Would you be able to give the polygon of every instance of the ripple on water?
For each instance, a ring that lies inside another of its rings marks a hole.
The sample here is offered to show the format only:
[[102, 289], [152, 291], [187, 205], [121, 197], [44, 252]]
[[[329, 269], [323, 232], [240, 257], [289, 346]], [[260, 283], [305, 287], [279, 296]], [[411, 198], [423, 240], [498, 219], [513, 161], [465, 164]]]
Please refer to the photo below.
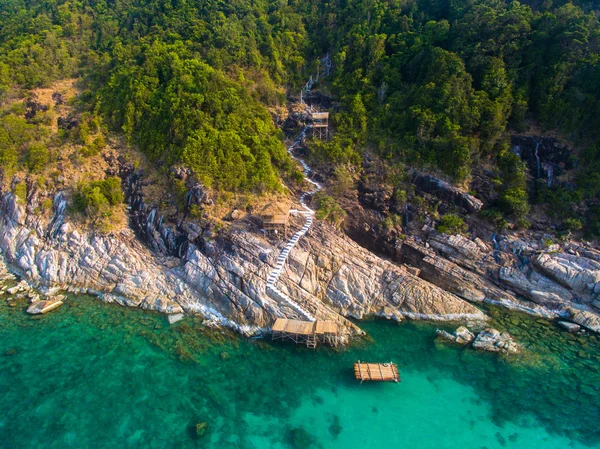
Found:
[[[0, 301], [0, 439], [5, 447], [68, 448], [94, 447], [197, 448], [377, 448], [386, 447], [451, 448], [571, 448], [600, 447], [597, 420], [600, 415], [600, 353], [597, 336], [582, 337], [558, 331], [552, 323], [507, 313], [499, 309], [490, 309], [496, 328], [509, 331], [527, 348], [524, 355], [509, 359], [434, 342], [435, 326], [425, 323], [360, 322], [373, 338], [341, 353], [324, 348], [314, 351], [289, 345], [239, 339], [230, 333], [203, 328], [199, 320], [189, 317], [171, 327], [161, 315], [104, 304], [86, 297], [76, 297], [48, 316], [34, 317], [24, 314], [25, 302], [13, 308]], [[403, 379], [402, 384], [357, 384], [352, 377], [352, 364], [356, 359], [399, 362]], [[206, 422], [200, 433], [195, 426]]]

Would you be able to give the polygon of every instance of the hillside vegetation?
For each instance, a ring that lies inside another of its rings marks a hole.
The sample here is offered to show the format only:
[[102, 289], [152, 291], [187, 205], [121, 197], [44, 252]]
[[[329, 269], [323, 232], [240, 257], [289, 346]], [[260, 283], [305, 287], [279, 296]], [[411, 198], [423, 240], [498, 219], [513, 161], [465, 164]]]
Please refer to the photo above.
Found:
[[[0, 1], [0, 96], [4, 111], [0, 120], [0, 158], [5, 176], [16, 170], [36, 171], [49, 159], [40, 146], [44, 139], [23, 112], [6, 107], [14, 98], [67, 78], [79, 78], [83, 90], [74, 104], [86, 118], [77, 125], [85, 140], [86, 126], [123, 134], [129, 144], [138, 147], [157, 168], [180, 164], [190, 167], [200, 181], [219, 191], [263, 193], [282, 191], [281, 178], [293, 179], [294, 168], [268, 110], [286, 104], [286, 92], [298, 92], [307, 75], [314, 73], [320, 57], [329, 52], [335, 64], [325, 86], [341, 103], [332, 116], [333, 139], [311, 145], [313, 157], [334, 166], [359, 166], [365, 151], [373, 151], [396, 167], [402, 164], [442, 172], [457, 184], [468, 186], [473, 171], [484, 164], [500, 172], [500, 196], [497, 206], [506, 216], [525, 218], [531, 201], [548, 202], [548, 196], [529, 197], [522, 163], [509, 150], [509, 133], [525, 131], [530, 123], [562, 136], [580, 149], [577, 184], [550, 193], [575, 212], [566, 219], [589, 220], [598, 215], [600, 145], [600, 28], [593, 2], [552, 1], [524, 3], [498, 0], [395, 0], [293, 1], [255, 0], [187, 2], [183, 0], [120, 1]], [[578, 217], [573, 205], [585, 201], [587, 217]]]

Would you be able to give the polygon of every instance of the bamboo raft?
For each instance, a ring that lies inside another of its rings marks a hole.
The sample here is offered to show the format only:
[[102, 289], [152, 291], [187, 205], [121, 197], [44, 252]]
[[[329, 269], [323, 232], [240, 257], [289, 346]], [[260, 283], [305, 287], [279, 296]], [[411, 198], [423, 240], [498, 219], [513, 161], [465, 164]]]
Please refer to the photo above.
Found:
[[357, 380], [364, 381], [393, 382], [401, 382], [397, 366], [397, 365], [391, 362], [389, 363], [367, 363], [359, 361], [354, 364], [354, 373]]

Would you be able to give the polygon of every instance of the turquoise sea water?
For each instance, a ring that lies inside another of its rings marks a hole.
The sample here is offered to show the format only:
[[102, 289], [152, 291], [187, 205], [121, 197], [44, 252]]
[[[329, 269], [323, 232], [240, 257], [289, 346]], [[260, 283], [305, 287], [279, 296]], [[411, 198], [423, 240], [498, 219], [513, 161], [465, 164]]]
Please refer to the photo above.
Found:
[[[557, 330], [552, 323], [492, 310], [497, 327], [508, 330], [528, 348], [524, 356], [513, 359], [435, 343], [435, 325], [423, 323], [360, 322], [373, 339], [340, 353], [322, 347], [315, 351], [285, 343], [243, 339], [203, 327], [191, 317], [170, 327], [165, 316], [104, 304], [86, 297], [70, 298], [65, 306], [45, 316], [31, 317], [24, 314], [25, 300], [9, 306], [5, 299], [0, 300], [0, 448], [387, 448], [579, 448], [600, 447], [600, 343], [597, 337], [574, 336]], [[401, 365], [402, 384], [359, 384], [353, 379], [352, 364], [355, 360], [393, 361]], [[206, 421], [207, 432], [198, 438], [194, 426]]]

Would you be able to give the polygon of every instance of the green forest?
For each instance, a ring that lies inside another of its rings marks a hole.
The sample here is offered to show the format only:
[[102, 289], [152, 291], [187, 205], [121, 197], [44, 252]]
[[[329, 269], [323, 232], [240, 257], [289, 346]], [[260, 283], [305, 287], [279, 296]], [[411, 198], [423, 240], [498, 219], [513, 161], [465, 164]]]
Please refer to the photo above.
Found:
[[[196, 3], [185, 0], [31, 0], [0, 0], [0, 102], [19, 91], [48, 86], [59, 79], [79, 78], [85, 89], [78, 99], [94, 122], [124, 136], [158, 166], [187, 164], [207, 186], [231, 192], [257, 192], [282, 191], [281, 178], [293, 174], [294, 167], [285, 150], [282, 133], [274, 124], [268, 109], [286, 105], [286, 93], [297, 93], [309, 75], [315, 73], [320, 56], [330, 53], [334, 70], [323, 84], [340, 105], [332, 114], [333, 139], [312, 145], [314, 156], [327, 163], [359, 166], [365, 150], [373, 151], [395, 164], [436, 169], [456, 183], [468, 183], [475, 168], [486, 165], [502, 172], [499, 206], [504, 213], [518, 218], [527, 215], [530, 201], [547, 202], [552, 192], [531, 199], [527, 192], [523, 164], [510, 151], [510, 134], [521, 132], [532, 122], [545, 132], [554, 132], [583, 149], [578, 156], [578, 183], [554, 193], [567, 205], [584, 200], [596, 205], [600, 190], [600, 7], [592, 1], [416, 0], [208, 0]], [[0, 159], [3, 167], [20, 166], [36, 169], [36, 130], [9, 110], [0, 118]]]

